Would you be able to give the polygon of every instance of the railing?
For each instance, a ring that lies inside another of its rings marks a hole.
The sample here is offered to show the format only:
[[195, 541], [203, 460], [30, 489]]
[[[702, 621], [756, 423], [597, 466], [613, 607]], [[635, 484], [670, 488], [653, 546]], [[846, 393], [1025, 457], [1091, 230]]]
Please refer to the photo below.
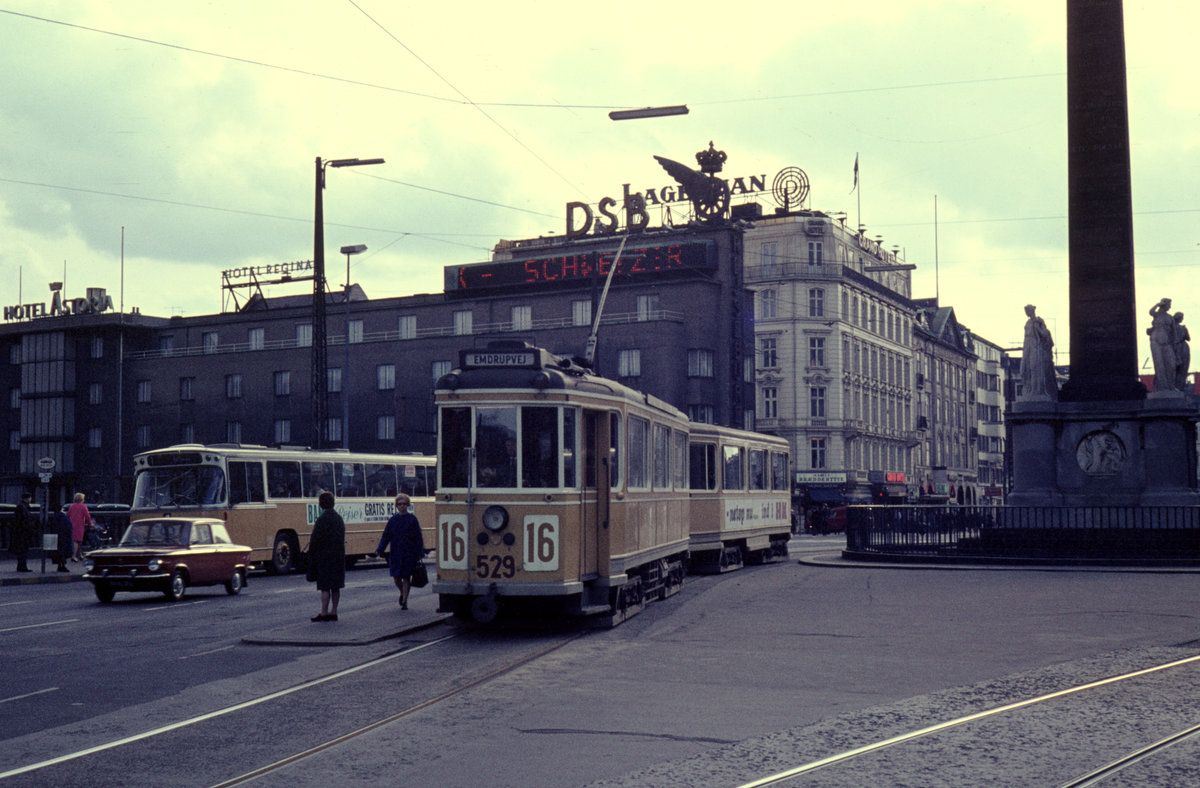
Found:
[[1070, 563], [1089, 562], [1119, 563], [1125, 562], [1187, 564], [1200, 563], [1200, 506], [1088, 506], [1066, 507], [954, 506], [850, 506], [847, 513], [845, 556], [859, 559], [874, 560]]

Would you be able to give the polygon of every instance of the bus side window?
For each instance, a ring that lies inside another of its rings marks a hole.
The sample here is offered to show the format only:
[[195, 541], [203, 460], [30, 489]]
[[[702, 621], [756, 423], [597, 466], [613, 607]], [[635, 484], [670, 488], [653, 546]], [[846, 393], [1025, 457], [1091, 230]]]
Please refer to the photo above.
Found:
[[368, 489], [368, 495], [374, 497], [393, 497], [397, 494], [396, 477], [396, 466], [381, 464], [373, 464], [369, 463], [365, 465]]
[[363, 497], [365, 492], [364, 466], [360, 463], [337, 463], [337, 486], [336, 493], [337, 497]]
[[264, 493], [262, 462], [248, 462], [230, 461], [228, 465], [229, 479], [229, 505], [251, 502], [261, 503], [265, 500]]
[[334, 492], [334, 475], [332, 463], [320, 462], [304, 462], [302, 466], [303, 472], [303, 483], [304, 497], [316, 499], [322, 491]]
[[294, 461], [268, 461], [267, 468], [270, 481], [269, 489], [272, 498], [303, 498], [300, 465]]

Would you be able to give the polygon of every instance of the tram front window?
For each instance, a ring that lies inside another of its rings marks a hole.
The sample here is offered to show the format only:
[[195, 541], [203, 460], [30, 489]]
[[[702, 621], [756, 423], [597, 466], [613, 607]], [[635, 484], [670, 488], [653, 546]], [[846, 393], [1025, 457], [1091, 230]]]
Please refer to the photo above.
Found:
[[479, 408], [476, 415], [475, 448], [477, 471], [476, 485], [480, 487], [516, 487], [519, 476], [517, 441], [517, 407], [512, 407], [498, 408]]

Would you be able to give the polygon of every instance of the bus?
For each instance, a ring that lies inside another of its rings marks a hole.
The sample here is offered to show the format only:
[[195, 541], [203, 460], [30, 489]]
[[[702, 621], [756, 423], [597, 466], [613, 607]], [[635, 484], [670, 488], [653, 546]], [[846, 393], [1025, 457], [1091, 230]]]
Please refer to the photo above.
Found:
[[436, 457], [423, 455], [386, 455], [232, 444], [193, 445], [189, 443], [143, 452], [134, 456], [135, 488], [130, 520], [183, 514], [223, 518], [234, 542], [252, 547], [251, 560], [273, 573], [286, 573], [301, 567], [301, 551], [306, 548], [319, 510], [316, 499], [323, 490], [335, 493], [336, 509], [345, 522], [347, 565], [374, 552], [386, 521], [394, 513], [394, 498], [400, 491], [409, 495], [427, 545], [434, 545], [434, 497], [436, 486]]

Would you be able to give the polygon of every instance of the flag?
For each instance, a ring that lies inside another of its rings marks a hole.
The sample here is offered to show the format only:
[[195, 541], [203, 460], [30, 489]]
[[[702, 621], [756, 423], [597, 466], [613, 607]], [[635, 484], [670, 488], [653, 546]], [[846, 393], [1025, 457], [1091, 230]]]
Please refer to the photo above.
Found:
[[856, 152], [856, 156], [853, 169], [853, 186], [851, 190], [852, 194], [857, 187], [859, 182], [859, 158]]

